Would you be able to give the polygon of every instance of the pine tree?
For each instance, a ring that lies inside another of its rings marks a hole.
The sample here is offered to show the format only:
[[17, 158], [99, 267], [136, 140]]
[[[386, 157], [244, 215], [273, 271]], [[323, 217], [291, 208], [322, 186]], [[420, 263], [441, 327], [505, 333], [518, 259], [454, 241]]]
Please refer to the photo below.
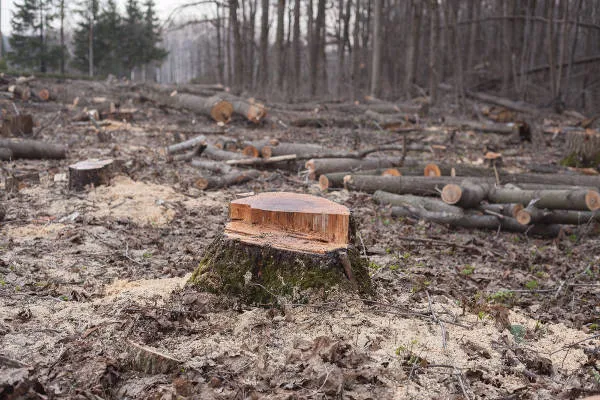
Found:
[[37, 69], [41, 72], [46, 72], [50, 69], [56, 69], [60, 59], [60, 48], [56, 45], [52, 27], [52, 23], [56, 15], [52, 7], [52, 0], [23, 0], [15, 5], [16, 9], [11, 22], [13, 33], [10, 39], [11, 51], [8, 56], [10, 61], [18, 67], [28, 69]]
[[122, 49], [123, 61], [126, 68], [130, 73], [136, 66], [143, 64], [143, 53], [142, 49], [145, 47], [144, 42], [144, 28], [142, 11], [137, 0], [127, 0], [126, 9], [124, 20], [122, 33], [124, 39]]
[[94, 76], [94, 71], [99, 63], [101, 55], [96, 36], [98, 25], [99, 4], [98, 0], [83, 0], [78, 3], [79, 8], [75, 11], [82, 17], [74, 33], [74, 57], [73, 64], [77, 69], [88, 72], [90, 76]]
[[144, 29], [142, 53], [142, 58], [141, 60], [143, 64], [147, 64], [153, 61], [161, 61], [168, 55], [167, 51], [157, 46], [161, 41], [161, 30], [155, 10], [155, 4], [154, 0], [147, 0], [144, 4], [145, 8], [144, 21]]
[[116, 76], [121, 76], [123, 72], [122, 41], [122, 33], [123, 29], [122, 22], [122, 18], [118, 11], [117, 6], [114, 0], [108, 0], [106, 6], [100, 13], [96, 37], [100, 54], [102, 54], [102, 58], [98, 60], [97, 67], [100, 73], [104, 75], [112, 74]]

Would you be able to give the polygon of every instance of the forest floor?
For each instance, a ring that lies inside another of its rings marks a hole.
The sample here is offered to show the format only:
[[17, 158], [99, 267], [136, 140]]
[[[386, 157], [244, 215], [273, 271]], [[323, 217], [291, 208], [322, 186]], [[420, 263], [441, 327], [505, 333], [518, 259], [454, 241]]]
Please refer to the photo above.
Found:
[[[600, 338], [596, 336], [600, 318], [600, 241], [593, 226], [556, 239], [534, 239], [522, 234], [466, 230], [390, 217], [390, 209], [376, 205], [368, 194], [338, 190], [320, 193], [318, 185], [297, 174], [272, 170], [256, 181], [218, 191], [200, 191], [192, 185], [201, 172], [185, 162], [167, 163], [163, 148], [215, 125], [206, 118], [142, 105], [131, 123], [103, 126], [112, 139], [101, 141], [94, 126], [71, 123], [72, 112], [56, 102], [16, 104], [23, 112], [30, 112], [43, 130], [36, 138], [70, 146], [67, 160], [54, 161], [21, 160], [2, 163], [3, 176], [12, 170], [38, 172], [41, 181], [24, 185], [17, 193], [0, 192], [7, 214], [0, 226], [0, 374], [51, 398], [96, 399], [120, 398], [283, 399], [519, 399], [578, 398], [600, 391]], [[240, 192], [287, 191], [318, 194], [353, 209], [370, 262], [376, 297], [370, 302], [352, 296], [311, 305], [291, 304], [275, 307], [250, 307], [237, 304], [231, 299], [182, 289], [206, 248], [225, 226], [229, 202]], [[510, 144], [504, 136], [460, 131], [451, 136], [439, 131], [413, 137], [415, 141], [445, 145], [444, 160], [481, 163], [484, 148], [501, 151], [507, 168], [517, 169], [528, 163], [558, 162], [562, 144], [534, 136], [533, 144]], [[272, 137], [284, 141], [315, 143], [342, 149], [363, 148], [402, 138], [398, 134], [370, 129], [254, 127], [241, 120], [233, 120], [226, 136], [249, 139]], [[67, 189], [67, 165], [89, 158], [113, 158], [125, 161], [124, 173], [113, 180], [113, 184], [74, 194]], [[127, 341], [142, 344], [181, 361], [179, 370], [164, 374], [146, 374], [131, 367]], [[433, 154], [418, 155], [433, 160]]]

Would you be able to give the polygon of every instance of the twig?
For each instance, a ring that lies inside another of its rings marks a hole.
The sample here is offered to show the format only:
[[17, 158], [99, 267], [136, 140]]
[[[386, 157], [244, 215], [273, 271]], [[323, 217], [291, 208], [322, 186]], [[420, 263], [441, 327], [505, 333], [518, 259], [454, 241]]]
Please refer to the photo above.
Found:
[[278, 156], [267, 158], [253, 158], [233, 160], [227, 160], [225, 163], [229, 165], [262, 165], [274, 163], [281, 161], [286, 161], [298, 159], [297, 154], [292, 154], [290, 155], [286, 155]]
[[596, 334], [596, 335], [591, 336], [573, 343], [572, 343], [550, 353], [550, 355], [552, 355], [558, 352], [565, 350], [567, 350], [577, 345], [586, 341], [591, 340], [598, 338], [600, 338], [600, 334]]
[[428, 291], [425, 291], [427, 296], [429, 308], [432, 317], [434, 321], [440, 325], [442, 336], [442, 341], [443, 349], [446, 350], [447, 348], [446, 332], [444, 324], [439, 320], [433, 309], [431, 299]]

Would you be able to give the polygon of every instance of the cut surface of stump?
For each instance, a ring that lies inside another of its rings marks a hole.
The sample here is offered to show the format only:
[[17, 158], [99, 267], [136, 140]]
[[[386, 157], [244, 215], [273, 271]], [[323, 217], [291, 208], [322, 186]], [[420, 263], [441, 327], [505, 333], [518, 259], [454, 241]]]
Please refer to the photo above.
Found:
[[108, 184], [113, 175], [115, 170], [114, 166], [114, 162], [111, 158], [106, 160], [85, 160], [69, 166], [69, 190], [78, 191], [84, 190], [86, 186], [93, 185], [95, 186]]
[[262, 303], [272, 301], [282, 296], [297, 299], [317, 293], [325, 294], [336, 290], [340, 293], [351, 292], [371, 293], [371, 286], [366, 260], [362, 258], [355, 245], [354, 230], [350, 210], [344, 206], [319, 197], [302, 194], [279, 192], [268, 192], [232, 201], [230, 208], [230, 221], [226, 226], [223, 233], [210, 245], [199, 266], [190, 279], [191, 284], [209, 292], [235, 295], [250, 303]]

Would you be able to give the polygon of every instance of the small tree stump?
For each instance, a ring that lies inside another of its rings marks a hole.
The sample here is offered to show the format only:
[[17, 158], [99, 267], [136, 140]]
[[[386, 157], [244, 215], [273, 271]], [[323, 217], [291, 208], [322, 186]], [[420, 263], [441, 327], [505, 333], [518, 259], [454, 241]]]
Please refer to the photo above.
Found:
[[336, 292], [347, 292], [370, 294], [372, 290], [367, 263], [355, 246], [355, 228], [348, 208], [323, 198], [302, 194], [269, 192], [233, 201], [230, 206], [230, 221], [223, 232], [209, 247], [189, 283], [205, 291], [236, 296], [246, 303], [268, 303], [283, 297], [296, 300], [307, 300], [317, 295], [321, 298]]
[[69, 166], [69, 190], [76, 191], [80, 191], [84, 190], [86, 186], [91, 185], [95, 186], [108, 184], [115, 172], [115, 163], [111, 158], [106, 160], [88, 160], [79, 162]]
[[566, 138], [567, 155], [561, 164], [572, 167], [592, 167], [597, 168], [600, 164], [600, 133], [592, 129], [587, 129], [585, 130], [573, 130], [565, 132]]

